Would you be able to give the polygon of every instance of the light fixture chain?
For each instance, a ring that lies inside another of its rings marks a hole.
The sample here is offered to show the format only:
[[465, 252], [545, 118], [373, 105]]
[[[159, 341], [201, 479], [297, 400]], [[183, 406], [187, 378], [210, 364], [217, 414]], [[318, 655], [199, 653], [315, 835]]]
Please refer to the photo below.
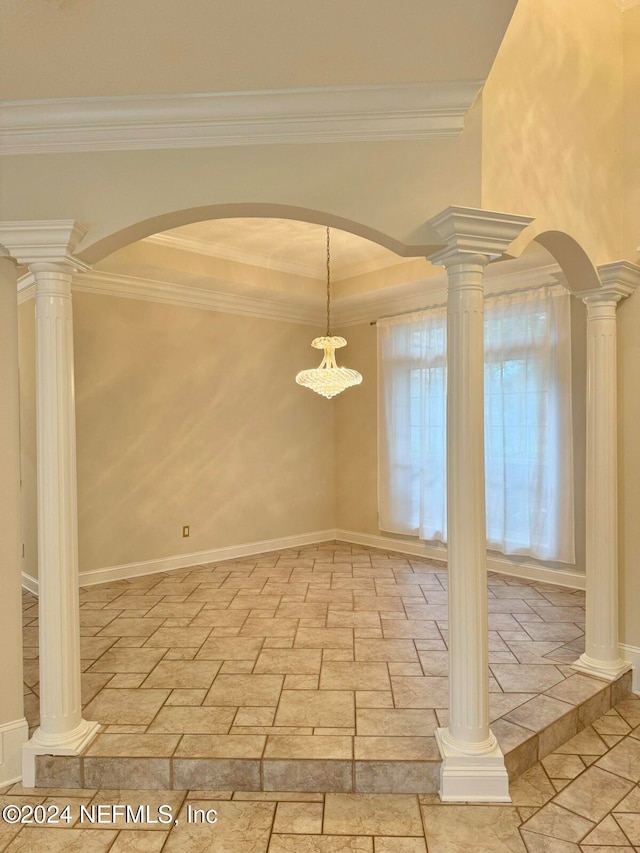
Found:
[[358, 385], [362, 382], [362, 376], [358, 371], [347, 368], [337, 366], [335, 356], [335, 349], [345, 346], [347, 342], [343, 337], [331, 337], [331, 319], [330, 315], [331, 299], [330, 254], [330, 229], [327, 225], [326, 230], [327, 277], [327, 325], [326, 336], [315, 338], [312, 342], [312, 347], [324, 350], [323, 360], [317, 368], [300, 371], [296, 377], [296, 382], [300, 385], [307, 387], [326, 398], [330, 399], [341, 393], [347, 388]]
[[327, 333], [327, 337], [331, 337], [330, 316], [330, 229], [328, 226], [326, 229], [327, 263]]

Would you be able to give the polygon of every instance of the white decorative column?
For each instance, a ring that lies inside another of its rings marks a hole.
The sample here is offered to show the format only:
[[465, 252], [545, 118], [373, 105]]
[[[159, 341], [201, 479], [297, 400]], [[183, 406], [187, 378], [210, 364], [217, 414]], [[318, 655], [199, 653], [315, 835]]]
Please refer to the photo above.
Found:
[[429, 221], [447, 244], [428, 259], [446, 266], [448, 276], [447, 367], [447, 505], [450, 694], [449, 727], [436, 730], [436, 737], [442, 757], [440, 796], [443, 801], [492, 802], [510, 802], [508, 778], [503, 755], [489, 726], [488, 609], [487, 599], [484, 440], [484, 361], [483, 278], [484, 268], [491, 258], [499, 256], [532, 220], [528, 218], [465, 208], [451, 207]]
[[23, 749], [23, 786], [35, 785], [36, 756], [40, 754], [76, 755], [86, 746], [99, 729], [99, 723], [85, 721], [82, 717], [78, 579], [77, 503], [73, 339], [71, 284], [74, 271], [86, 269], [71, 253], [85, 232], [74, 221], [0, 223], [0, 238], [19, 262], [28, 264], [36, 287], [36, 386], [39, 589], [40, 725]]
[[0, 703], [0, 788], [20, 780], [22, 745], [28, 738], [28, 725], [24, 716], [23, 697], [23, 666], [21, 589], [20, 460], [17, 327], [17, 284], [16, 263], [0, 248], [0, 387], [3, 393], [0, 408], [0, 645], [2, 652]]
[[623, 659], [620, 653], [618, 631], [618, 546], [617, 489], [617, 305], [620, 300], [631, 295], [640, 282], [640, 267], [624, 261], [599, 266], [598, 270], [602, 283], [601, 289], [583, 294], [587, 308], [587, 447], [586, 470], [586, 612], [585, 651], [572, 667], [577, 670], [610, 681], [614, 680], [631, 668], [631, 664]]

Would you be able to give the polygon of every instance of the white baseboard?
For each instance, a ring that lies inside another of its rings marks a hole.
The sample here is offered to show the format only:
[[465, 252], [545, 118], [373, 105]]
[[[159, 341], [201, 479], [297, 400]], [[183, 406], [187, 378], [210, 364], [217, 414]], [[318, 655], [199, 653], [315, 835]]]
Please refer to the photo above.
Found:
[[26, 718], [22, 718], [11, 722], [0, 725], [0, 787], [16, 783], [22, 779], [22, 746], [29, 738], [28, 725]]
[[152, 560], [126, 564], [83, 572], [79, 576], [80, 586], [88, 586], [150, 574], [159, 573], [206, 563], [212, 563], [274, 551], [305, 546], [334, 540], [336, 532], [334, 529], [320, 531], [220, 548]]
[[[532, 563], [515, 561], [506, 556], [502, 557], [491, 554], [487, 557], [487, 570], [521, 578], [576, 589], [585, 589], [585, 574], [569, 570], [549, 568]], [[341, 541], [373, 547], [447, 562], [447, 547], [430, 544], [420, 540], [410, 541], [382, 535], [376, 535], [338, 529], [335, 532], [335, 538]]]
[[[447, 548], [419, 541], [397, 539], [391, 536], [368, 534], [342, 529], [327, 529], [319, 531], [238, 545], [119, 565], [81, 572], [79, 576], [80, 586], [88, 586], [150, 574], [160, 573], [205, 563], [213, 563], [258, 554], [336, 540], [447, 562]], [[532, 563], [512, 561], [509, 557], [490, 555], [487, 562], [488, 570], [533, 581], [577, 589], [585, 589], [585, 575], [574, 571], [549, 568]], [[38, 595], [38, 579], [22, 572], [22, 586], [33, 593]]]
[[640, 695], [640, 647], [633, 646], [625, 644], [620, 644], [620, 648], [623, 653], [624, 659], [632, 663], [633, 670], [632, 679], [632, 690], [635, 694]]
[[38, 579], [22, 571], [22, 587], [34, 594], [38, 596]]

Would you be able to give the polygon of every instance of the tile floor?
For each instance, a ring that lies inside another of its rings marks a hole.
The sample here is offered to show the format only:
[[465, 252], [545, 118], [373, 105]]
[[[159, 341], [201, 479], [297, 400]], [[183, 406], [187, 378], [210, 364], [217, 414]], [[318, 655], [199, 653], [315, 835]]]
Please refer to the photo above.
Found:
[[[324, 544], [83, 588], [80, 593], [84, 716], [105, 726], [81, 759], [38, 759], [38, 784], [59, 787], [212, 788], [216, 789], [423, 793], [436, 790], [439, 761], [433, 730], [448, 721], [447, 567], [422, 559], [341, 543]], [[584, 593], [499, 575], [489, 576], [491, 720], [513, 778], [601, 715], [630, 688], [628, 679], [616, 687], [576, 673], [569, 667], [583, 649]], [[26, 711], [31, 726], [38, 723], [37, 599], [25, 593], [25, 671]]]
[[[24, 817], [30, 816], [25, 808], [43, 805], [50, 811], [69, 806], [69, 822], [57, 826], [15, 825], [0, 820], [0, 851], [10, 853], [184, 853], [337, 853], [558, 853], [640, 853], [640, 697], [630, 696], [523, 774], [511, 787], [513, 805], [480, 806], [440, 804], [436, 795], [392, 794], [234, 793], [226, 791], [201, 790], [183, 791], [70, 789], [0, 789], [0, 806], [17, 805]], [[133, 807], [128, 824], [122, 816], [112, 824], [109, 806], [119, 803]], [[172, 824], [131, 822], [132, 817], [158, 819], [160, 804], [172, 808], [161, 813]], [[213, 824], [203, 823], [204, 814], [217, 821]], [[89, 823], [102, 815], [102, 823]]]

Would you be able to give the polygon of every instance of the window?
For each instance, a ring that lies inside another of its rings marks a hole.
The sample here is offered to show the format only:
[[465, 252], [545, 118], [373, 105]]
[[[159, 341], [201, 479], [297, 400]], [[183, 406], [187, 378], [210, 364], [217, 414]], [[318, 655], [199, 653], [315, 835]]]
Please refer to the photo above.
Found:
[[[487, 298], [485, 305], [485, 450], [488, 547], [506, 554], [528, 555], [545, 560], [574, 562], [570, 333], [570, 297], [563, 288], [557, 287]], [[427, 540], [446, 542], [446, 308], [437, 308], [379, 322], [379, 497], [380, 527], [387, 531], [416, 535]]]

